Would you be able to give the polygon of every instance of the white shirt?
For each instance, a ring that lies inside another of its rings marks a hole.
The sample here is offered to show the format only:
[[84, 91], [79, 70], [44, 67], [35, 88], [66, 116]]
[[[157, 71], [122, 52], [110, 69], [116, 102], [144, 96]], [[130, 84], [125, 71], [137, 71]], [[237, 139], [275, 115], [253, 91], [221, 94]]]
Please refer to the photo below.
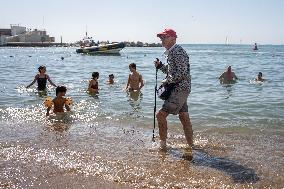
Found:
[[171, 49], [168, 49], [163, 53], [167, 56], [169, 53], [177, 44], [173, 44], [175, 45], [171, 45], [173, 46], [169, 48]]

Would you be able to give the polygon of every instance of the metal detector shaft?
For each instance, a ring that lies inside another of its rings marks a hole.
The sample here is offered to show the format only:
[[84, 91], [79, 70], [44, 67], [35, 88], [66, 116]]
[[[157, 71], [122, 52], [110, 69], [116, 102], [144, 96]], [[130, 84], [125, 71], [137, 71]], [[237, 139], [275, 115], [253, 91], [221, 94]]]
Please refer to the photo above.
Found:
[[155, 135], [154, 134], [155, 130], [156, 118], [156, 97], [157, 93], [156, 95], [157, 89], [157, 74], [158, 70], [156, 67], [156, 77], [155, 92], [155, 97], [154, 101], [155, 99], [154, 110], [154, 120], [153, 135], [152, 139], [154, 142]]

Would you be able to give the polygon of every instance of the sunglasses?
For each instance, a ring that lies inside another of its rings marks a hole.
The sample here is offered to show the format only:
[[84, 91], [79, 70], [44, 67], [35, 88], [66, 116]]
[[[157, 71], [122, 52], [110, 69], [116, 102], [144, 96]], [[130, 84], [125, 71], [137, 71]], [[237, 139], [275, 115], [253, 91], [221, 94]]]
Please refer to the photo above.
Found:
[[160, 36], [160, 39], [163, 40], [170, 37], [171, 36], [165, 35], [164, 36]]

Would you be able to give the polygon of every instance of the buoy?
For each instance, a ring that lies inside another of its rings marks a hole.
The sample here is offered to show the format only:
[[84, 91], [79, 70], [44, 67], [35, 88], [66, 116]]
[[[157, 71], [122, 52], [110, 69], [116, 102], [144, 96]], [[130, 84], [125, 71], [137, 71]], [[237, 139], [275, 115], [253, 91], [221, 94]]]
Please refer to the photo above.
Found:
[[53, 103], [52, 98], [51, 97], [47, 97], [46, 99], [45, 97], [44, 103], [45, 107], [52, 107]]

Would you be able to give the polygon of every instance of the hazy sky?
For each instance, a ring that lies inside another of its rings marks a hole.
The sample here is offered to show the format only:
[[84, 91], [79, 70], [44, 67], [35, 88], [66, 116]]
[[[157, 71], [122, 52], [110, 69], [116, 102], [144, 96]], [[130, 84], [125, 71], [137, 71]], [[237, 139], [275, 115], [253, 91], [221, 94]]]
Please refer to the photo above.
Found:
[[172, 28], [176, 30], [178, 37], [178, 43], [224, 43], [228, 35], [229, 43], [244, 44], [250, 44], [256, 42], [260, 44], [284, 44], [284, 4], [284, 0], [170, 0], [80, 0], [16, 0], [10, 1], [4, 0], [0, 0], [0, 28], [9, 28], [11, 24], [18, 24], [31, 28], [36, 28], [40, 29], [45, 28], [50, 35], [55, 37], [58, 43], [61, 35], [64, 42], [73, 42], [81, 39], [85, 35], [86, 27], [89, 35], [97, 40], [122, 41], [160, 42], [155, 34], [166, 28]]

